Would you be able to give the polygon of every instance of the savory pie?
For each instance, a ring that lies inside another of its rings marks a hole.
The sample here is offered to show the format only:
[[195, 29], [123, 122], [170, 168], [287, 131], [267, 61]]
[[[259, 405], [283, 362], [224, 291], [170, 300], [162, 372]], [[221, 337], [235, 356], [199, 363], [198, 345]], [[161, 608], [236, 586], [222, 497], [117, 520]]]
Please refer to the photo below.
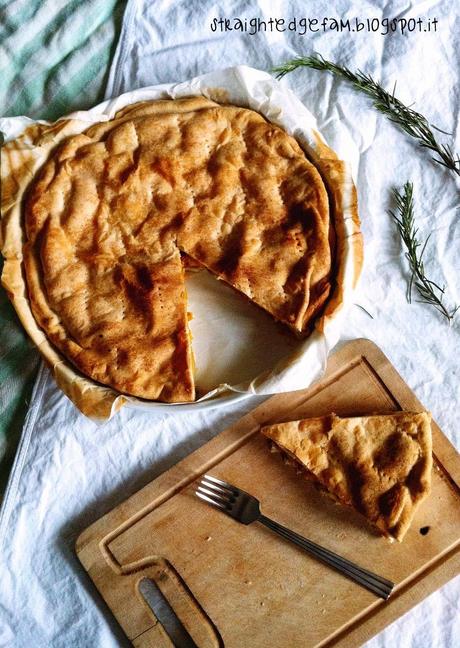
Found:
[[230, 105], [220, 105], [202, 97], [137, 103], [124, 108], [111, 119], [65, 139], [55, 148], [28, 190], [24, 207], [26, 238], [24, 260], [29, 297], [35, 319], [50, 341], [84, 374], [123, 393], [169, 402], [194, 400], [193, 364], [181, 252], [216, 275], [301, 336], [308, 334], [315, 318], [323, 311], [336, 277], [335, 250], [336, 238], [329, 207], [329, 198], [322, 176], [295, 139], [254, 111]]
[[398, 412], [394, 414], [344, 418], [334, 415], [289, 422], [264, 427], [260, 430], [287, 456], [287, 461], [292, 463], [316, 482], [339, 503], [352, 507], [362, 514], [385, 535], [400, 541], [406, 533], [418, 504], [426, 497], [430, 490], [432, 462], [431, 441], [431, 417], [429, 413]]

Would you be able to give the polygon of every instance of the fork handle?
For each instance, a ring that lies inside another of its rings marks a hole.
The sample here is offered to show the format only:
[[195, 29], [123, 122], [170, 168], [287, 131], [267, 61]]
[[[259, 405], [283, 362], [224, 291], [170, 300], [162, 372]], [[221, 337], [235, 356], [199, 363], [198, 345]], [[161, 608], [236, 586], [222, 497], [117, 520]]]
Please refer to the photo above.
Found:
[[265, 516], [261, 514], [258, 521], [285, 539], [289, 540], [323, 562], [330, 566], [349, 578], [385, 600], [389, 597], [394, 587], [394, 583], [371, 572], [365, 569], [329, 550], [307, 539]]

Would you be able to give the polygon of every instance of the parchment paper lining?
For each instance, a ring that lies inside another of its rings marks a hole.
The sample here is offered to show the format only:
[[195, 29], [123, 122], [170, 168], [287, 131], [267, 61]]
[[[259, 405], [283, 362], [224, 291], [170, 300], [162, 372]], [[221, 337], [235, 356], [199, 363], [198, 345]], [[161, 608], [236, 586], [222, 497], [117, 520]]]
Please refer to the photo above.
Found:
[[[203, 95], [215, 101], [239, 105], [258, 111], [270, 121], [282, 127], [296, 138], [319, 170], [328, 189], [337, 237], [337, 285], [322, 317], [316, 322], [315, 329], [305, 341], [296, 341], [279, 331], [272, 321], [226, 287], [210, 288], [203, 272], [187, 281], [190, 308], [195, 318], [191, 323], [194, 350], [197, 361], [197, 385], [210, 390], [196, 402], [206, 401], [228, 391], [263, 395], [305, 388], [323, 373], [329, 351], [337, 342], [346, 306], [352, 302], [352, 294], [362, 266], [362, 246], [355, 189], [349, 165], [336, 157], [317, 130], [315, 119], [294, 94], [284, 88], [268, 74], [242, 65], [198, 77], [184, 83], [153, 86], [132, 91], [98, 105], [90, 110], [76, 112], [51, 124], [21, 117], [0, 119], [0, 127], [7, 143], [2, 149], [1, 245], [5, 262], [2, 275], [2, 282], [25, 328], [50, 366], [58, 385], [83, 413], [95, 419], [108, 419], [125, 404], [142, 405], [137, 398], [122, 395], [83, 376], [52, 346], [34, 320], [29, 303], [22, 265], [22, 247], [24, 236], [22, 225], [22, 200], [29, 183], [55, 146], [68, 136], [83, 132], [92, 123], [109, 120], [124, 106], [138, 101]], [[235, 382], [231, 384], [218, 380], [222, 375]], [[210, 388], [213, 380], [221, 382], [217, 388]], [[154, 408], [159, 406], [153, 402], [148, 405]]]

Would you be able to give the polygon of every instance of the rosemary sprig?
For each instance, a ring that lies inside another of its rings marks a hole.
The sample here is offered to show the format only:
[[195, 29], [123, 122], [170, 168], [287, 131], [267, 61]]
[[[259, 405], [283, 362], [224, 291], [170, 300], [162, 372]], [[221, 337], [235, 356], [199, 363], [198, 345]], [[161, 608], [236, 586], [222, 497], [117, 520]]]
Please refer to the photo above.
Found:
[[423, 257], [430, 236], [421, 244], [417, 237], [418, 231], [414, 223], [414, 211], [413, 186], [412, 182], [406, 182], [401, 193], [396, 189], [392, 189], [398, 213], [390, 210], [389, 213], [396, 223], [399, 233], [406, 248], [405, 256], [409, 263], [411, 275], [408, 285], [406, 297], [410, 304], [414, 286], [421, 297], [421, 303], [427, 303], [437, 309], [451, 324], [456, 313], [460, 306], [456, 306], [450, 312], [443, 303], [445, 286], [441, 287], [433, 281], [427, 278], [425, 272]]
[[[318, 70], [327, 71], [348, 81], [358, 90], [362, 92], [372, 99], [374, 107], [389, 118], [393, 122], [400, 126], [403, 131], [417, 140], [420, 146], [430, 150], [437, 155], [431, 158], [436, 163], [442, 165], [460, 177], [460, 157], [454, 153], [449, 145], [441, 144], [437, 141], [427, 119], [420, 113], [407, 106], [395, 97], [394, 93], [389, 93], [369, 75], [359, 70], [354, 74], [349, 68], [334, 63], [325, 59], [320, 54], [316, 56], [298, 57], [272, 69], [278, 79], [300, 67], [306, 67]], [[431, 126], [442, 133], [440, 128]]]

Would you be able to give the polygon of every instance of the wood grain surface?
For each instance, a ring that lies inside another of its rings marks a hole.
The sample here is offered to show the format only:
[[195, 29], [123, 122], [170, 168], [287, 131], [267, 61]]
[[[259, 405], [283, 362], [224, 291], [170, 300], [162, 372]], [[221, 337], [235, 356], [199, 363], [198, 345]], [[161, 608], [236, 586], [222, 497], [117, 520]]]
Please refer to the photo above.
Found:
[[[336, 505], [283, 463], [279, 455], [270, 453], [266, 439], [259, 434], [259, 425], [334, 412], [345, 416], [404, 410], [419, 411], [430, 407], [420, 403], [375, 344], [363, 339], [348, 344], [330, 358], [324, 378], [309, 389], [272, 397], [92, 525], [79, 536], [76, 549], [79, 559], [134, 646], [162, 648], [173, 645], [139, 592], [138, 585], [145, 576], [155, 581], [199, 647], [222, 646], [233, 648], [332, 646], [358, 646], [460, 572], [460, 457], [434, 422], [433, 427], [434, 466], [431, 495], [422, 503], [403, 542], [392, 544], [380, 536], [356, 513]], [[393, 597], [384, 602], [257, 524], [243, 526], [193, 496], [196, 480], [206, 471], [235, 484], [259, 497], [264, 513], [303, 535], [397, 583]], [[424, 535], [419, 530], [430, 527]]]

